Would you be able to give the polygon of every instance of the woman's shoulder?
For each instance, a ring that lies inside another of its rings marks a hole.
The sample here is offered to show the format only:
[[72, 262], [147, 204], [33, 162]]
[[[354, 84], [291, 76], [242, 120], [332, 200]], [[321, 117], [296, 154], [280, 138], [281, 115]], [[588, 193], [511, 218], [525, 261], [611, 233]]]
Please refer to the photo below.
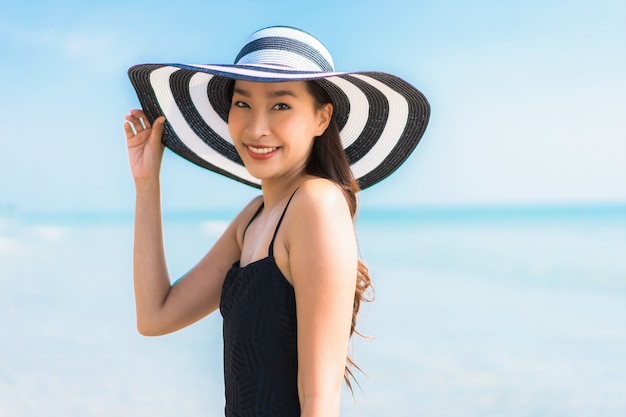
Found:
[[338, 184], [328, 179], [314, 177], [304, 181], [300, 186], [294, 196], [292, 204], [295, 210], [301, 214], [316, 215], [336, 215], [344, 211], [349, 212], [348, 204], [344, 193]]
[[254, 216], [261, 206], [263, 202], [263, 198], [262, 195], [258, 195], [251, 200], [239, 213], [231, 223], [231, 228], [233, 228], [238, 241], [241, 242], [242, 237], [245, 229], [247, 225]]
[[258, 195], [249, 201], [237, 215], [234, 219], [232, 223], [236, 225], [242, 222], [247, 222], [256, 212], [261, 206], [263, 202], [263, 198], [262, 195]]

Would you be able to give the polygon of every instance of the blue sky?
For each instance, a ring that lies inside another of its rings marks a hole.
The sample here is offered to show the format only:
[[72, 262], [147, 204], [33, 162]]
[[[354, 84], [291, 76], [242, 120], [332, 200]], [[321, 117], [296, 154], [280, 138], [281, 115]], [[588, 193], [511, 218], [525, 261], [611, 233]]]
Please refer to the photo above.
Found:
[[[400, 75], [423, 91], [432, 104], [432, 119], [421, 144], [406, 164], [389, 179], [362, 194], [362, 201], [371, 206], [432, 206], [626, 203], [626, 4], [623, 0], [437, 1], [331, 1], [301, 2], [255, 1], [221, 2], [183, 0], [175, 2], [0, 1], [0, 96], [2, 100], [0, 147], [0, 210], [10, 206], [20, 211], [133, 210], [133, 187], [127, 164], [122, 123], [127, 110], [138, 105], [125, 71], [138, 62], [226, 63], [233, 60], [247, 35], [259, 28], [280, 23], [300, 27], [318, 36], [333, 54], [337, 70], [380, 70]], [[257, 191], [203, 170], [167, 152], [162, 172], [165, 209], [204, 209], [240, 206]]]

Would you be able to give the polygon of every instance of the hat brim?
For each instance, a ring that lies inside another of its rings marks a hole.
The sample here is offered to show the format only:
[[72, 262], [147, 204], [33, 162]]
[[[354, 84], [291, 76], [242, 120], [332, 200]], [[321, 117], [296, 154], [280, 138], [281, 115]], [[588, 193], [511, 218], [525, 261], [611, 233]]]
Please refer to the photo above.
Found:
[[200, 166], [259, 189], [262, 182], [248, 173], [232, 142], [227, 125], [230, 102], [227, 85], [232, 79], [261, 82], [316, 81], [325, 89], [333, 101], [335, 118], [340, 130], [341, 140], [353, 173], [361, 189], [365, 189], [381, 181], [395, 171], [408, 157], [418, 144], [426, 128], [430, 114], [429, 103], [421, 92], [401, 78], [382, 72], [305, 72], [273, 67], [233, 65], [142, 64], [131, 67], [127, 73], [150, 123], [163, 114], [167, 119], [162, 140], [164, 145], [182, 157]]

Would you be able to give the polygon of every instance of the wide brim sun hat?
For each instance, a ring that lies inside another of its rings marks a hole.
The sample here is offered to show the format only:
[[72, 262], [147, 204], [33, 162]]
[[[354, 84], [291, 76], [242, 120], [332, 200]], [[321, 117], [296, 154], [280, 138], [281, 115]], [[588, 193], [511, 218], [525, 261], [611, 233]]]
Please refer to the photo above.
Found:
[[228, 64], [193, 65], [189, 64], [143, 64], [130, 67], [128, 74], [150, 124], [160, 116], [166, 117], [162, 141], [164, 145], [180, 156], [200, 166], [251, 186], [260, 187], [261, 181], [248, 173], [233, 144], [227, 124], [231, 100], [228, 87], [232, 79], [259, 82], [315, 81], [328, 93], [333, 103], [333, 115], [339, 127], [342, 144], [353, 173], [361, 189], [365, 189], [383, 180], [395, 171], [409, 156], [422, 138], [430, 116], [430, 106], [424, 95], [411, 84], [396, 76], [387, 73], [374, 71], [336, 72], [331, 55], [317, 38], [299, 29], [283, 26], [274, 26], [259, 30], [249, 37], [232, 65]]

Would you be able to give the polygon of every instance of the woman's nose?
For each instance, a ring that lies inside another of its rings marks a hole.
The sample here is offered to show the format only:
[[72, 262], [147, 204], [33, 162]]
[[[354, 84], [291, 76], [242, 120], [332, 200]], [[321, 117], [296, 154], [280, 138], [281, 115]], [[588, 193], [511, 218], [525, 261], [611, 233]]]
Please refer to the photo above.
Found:
[[252, 111], [250, 117], [247, 121], [246, 128], [248, 135], [251, 139], [256, 140], [268, 135], [269, 129], [269, 121], [267, 115], [264, 111], [260, 111]]

